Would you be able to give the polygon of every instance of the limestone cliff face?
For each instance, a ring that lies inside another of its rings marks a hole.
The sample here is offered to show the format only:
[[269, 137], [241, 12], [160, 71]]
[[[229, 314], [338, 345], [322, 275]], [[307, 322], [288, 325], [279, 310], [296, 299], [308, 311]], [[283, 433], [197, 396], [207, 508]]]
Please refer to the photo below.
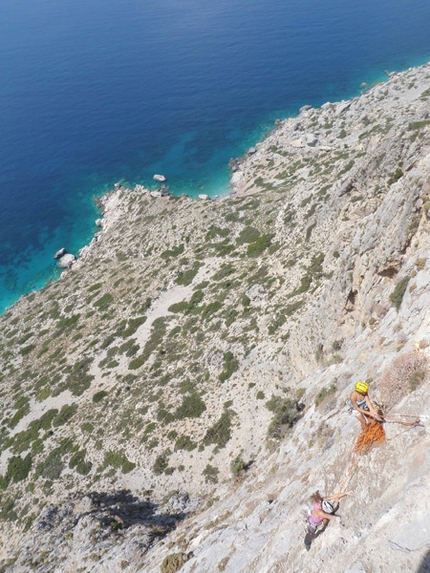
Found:
[[[103, 199], [102, 230], [58, 283], [21, 300], [0, 319], [3, 368], [0, 375], [2, 398], [0, 445], [2, 557], [5, 571], [66, 571], [185, 572], [381, 572], [425, 570], [430, 538], [426, 522], [430, 507], [427, 414], [430, 404], [426, 361], [430, 346], [429, 280], [430, 140], [430, 69], [429, 65], [397, 74], [349, 102], [327, 103], [319, 109], [303, 108], [297, 117], [280, 122], [268, 137], [234, 165], [232, 196], [219, 202], [195, 202], [185, 199], [151, 198], [142, 187], [117, 189]], [[360, 426], [344, 406], [356, 379], [369, 379], [371, 395], [390, 405], [392, 414], [420, 415], [423, 425], [415, 427], [385, 423], [387, 440], [361, 457], [353, 452]], [[344, 525], [333, 524], [305, 551], [303, 511], [313, 490], [329, 493], [348, 487], [355, 493], [340, 504]]]

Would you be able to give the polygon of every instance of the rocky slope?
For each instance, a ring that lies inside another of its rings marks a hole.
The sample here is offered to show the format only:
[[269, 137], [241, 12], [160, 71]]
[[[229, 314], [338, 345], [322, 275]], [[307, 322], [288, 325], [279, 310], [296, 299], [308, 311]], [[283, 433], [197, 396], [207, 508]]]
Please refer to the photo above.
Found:
[[[319, 109], [303, 108], [298, 117], [278, 122], [273, 132], [245, 157], [233, 162], [232, 196], [219, 202], [196, 202], [183, 198], [150, 198], [143, 188], [117, 189], [103, 199], [103, 229], [58, 282], [17, 302], [1, 319], [1, 523], [3, 571], [81, 571], [170, 572], [310, 571], [357, 572], [424, 571], [430, 536], [425, 520], [430, 506], [427, 428], [385, 424], [387, 441], [361, 457], [352, 451], [360, 427], [344, 406], [355, 379], [369, 379], [372, 393], [395, 412], [420, 415], [425, 424], [429, 407], [427, 365], [430, 341], [428, 308], [430, 204], [430, 64], [392, 77], [349, 102], [327, 103]], [[303, 512], [314, 489], [328, 494], [347, 486], [355, 493], [340, 504], [345, 526], [332, 525], [305, 552]]]

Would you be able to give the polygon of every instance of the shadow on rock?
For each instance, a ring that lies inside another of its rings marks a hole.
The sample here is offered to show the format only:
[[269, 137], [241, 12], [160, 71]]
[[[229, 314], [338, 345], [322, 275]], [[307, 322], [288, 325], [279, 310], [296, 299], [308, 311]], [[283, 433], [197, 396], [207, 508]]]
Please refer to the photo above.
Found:
[[75, 528], [83, 520], [97, 522], [102, 530], [118, 531], [127, 529], [133, 526], [140, 525], [150, 529], [154, 536], [162, 537], [175, 528], [178, 522], [182, 521], [188, 514], [192, 503], [186, 493], [175, 493], [162, 507], [148, 498], [140, 499], [128, 490], [117, 490], [119, 491], [103, 492], [76, 493], [69, 495], [61, 505], [52, 505], [45, 509], [41, 515], [36, 525], [39, 530], [49, 531], [68, 521], [71, 528]]
[[424, 558], [419, 567], [417, 570], [417, 573], [429, 573], [430, 571], [430, 549], [429, 551]]

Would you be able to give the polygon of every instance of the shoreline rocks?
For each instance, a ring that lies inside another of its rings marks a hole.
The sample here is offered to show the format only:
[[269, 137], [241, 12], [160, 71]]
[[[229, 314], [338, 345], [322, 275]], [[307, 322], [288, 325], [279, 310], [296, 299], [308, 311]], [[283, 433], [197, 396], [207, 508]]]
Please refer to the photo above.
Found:
[[76, 257], [72, 254], [64, 254], [58, 261], [58, 265], [60, 268], [67, 269], [71, 267], [76, 260]]
[[66, 255], [67, 252], [65, 248], [64, 247], [60, 249], [54, 254], [54, 259], [58, 260], [59, 259], [65, 255]]

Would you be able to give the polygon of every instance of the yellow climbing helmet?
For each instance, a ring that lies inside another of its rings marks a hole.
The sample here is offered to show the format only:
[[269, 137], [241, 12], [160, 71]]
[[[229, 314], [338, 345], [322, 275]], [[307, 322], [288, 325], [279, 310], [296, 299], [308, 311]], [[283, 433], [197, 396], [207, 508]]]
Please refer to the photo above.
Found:
[[355, 390], [360, 393], [365, 394], [368, 392], [368, 384], [363, 381], [358, 381], [355, 385]]

